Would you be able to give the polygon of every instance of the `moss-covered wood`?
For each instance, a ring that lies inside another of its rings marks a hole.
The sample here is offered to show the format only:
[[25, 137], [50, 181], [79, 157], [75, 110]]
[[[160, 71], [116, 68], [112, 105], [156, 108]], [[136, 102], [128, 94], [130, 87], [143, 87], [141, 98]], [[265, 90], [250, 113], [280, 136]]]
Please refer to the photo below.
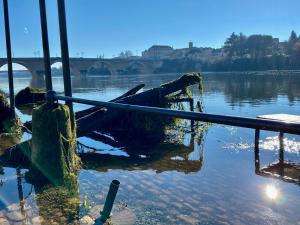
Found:
[[41, 103], [45, 101], [45, 93], [46, 93], [44, 89], [28, 87], [25, 88], [20, 91], [19, 91], [15, 97], [15, 103], [17, 106], [20, 105], [30, 104], [37, 103]]
[[[92, 131], [97, 130], [110, 129], [115, 128], [119, 129], [125, 128], [127, 135], [135, 137], [138, 135], [144, 136], [149, 134], [153, 139], [154, 135], [163, 138], [163, 134], [162, 129], [166, 121], [166, 117], [145, 115], [144, 113], [126, 112], [124, 110], [120, 110], [109, 108], [103, 108], [77, 120], [78, 128], [77, 132], [79, 136]], [[184, 94], [189, 86], [197, 84], [201, 92], [202, 90], [201, 74], [197, 73], [187, 73], [175, 80], [152, 89], [133, 95], [121, 99], [115, 102], [126, 104], [138, 105], [156, 107], [167, 107], [168, 103], [166, 100], [169, 95], [181, 93]]]
[[34, 168], [53, 184], [58, 185], [64, 184], [70, 180], [75, 179], [79, 166], [79, 159], [76, 153], [76, 128], [72, 129], [69, 108], [65, 105], [57, 105], [50, 107], [46, 104], [44, 104], [33, 110], [32, 146], [31, 159]]
[[22, 134], [22, 124], [20, 120], [17, 116], [15, 118], [14, 115], [13, 110], [11, 109], [7, 100], [7, 96], [2, 92], [0, 90], [0, 150], [8, 148], [16, 144], [20, 141]]
[[72, 187], [64, 186], [59, 186], [59, 187], [52, 185], [48, 185], [34, 184], [34, 190], [36, 194], [35, 201], [36, 199], [36, 204], [39, 216], [43, 217], [43, 221], [42, 225], [55, 224], [77, 224], [74, 222], [78, 219], [80, 210], [80, 201], [79, 190], [77, 180]]
[[13, 111], [11, 109], [7, 100], [7, 96], [3, 93], [0, 92], [0, 133], [5, 133], [7, 128], [8, 122], [10, 120], [13, 118]]

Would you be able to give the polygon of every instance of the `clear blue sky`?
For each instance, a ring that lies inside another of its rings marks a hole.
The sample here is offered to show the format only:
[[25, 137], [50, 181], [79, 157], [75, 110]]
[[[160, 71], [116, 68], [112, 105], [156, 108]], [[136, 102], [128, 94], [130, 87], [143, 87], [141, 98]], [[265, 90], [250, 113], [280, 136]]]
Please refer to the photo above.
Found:
[[[95, 57], [99, 54], [104, 54], [106, 58], [117, 54], [123, 50], [131, 50], [139, 53], [154, 44], [166, 44], [178, 48], [186, 47], [190, 39], [197, 46], [221, 47], [228, 36], [233, 32], [242, 32], [247, 35], [259, 33], [264, 34], [270, 34], [283, 40], [287, 39], [292, 29], [300, 35], [300, 18], [299, 14], [300, 0], [66, 0], [69, 43], [71, 57], [84, 52], [84, 57]], [[39, 50], [42, 56], [42, 50], [39, 17], [38, 0], [9, 0], [9, 6], [11, 21], [11, 29], [13, 53], [15, 57], [22, 56], [33, 56], [34, 52]], [[47, 7], [51, 54], [55, 56], [60, 54], [56, 0], [47, 0]], [[3, 5], [0, 1], [0, 57], [5, 56], [5, 45], [3, 21]]]

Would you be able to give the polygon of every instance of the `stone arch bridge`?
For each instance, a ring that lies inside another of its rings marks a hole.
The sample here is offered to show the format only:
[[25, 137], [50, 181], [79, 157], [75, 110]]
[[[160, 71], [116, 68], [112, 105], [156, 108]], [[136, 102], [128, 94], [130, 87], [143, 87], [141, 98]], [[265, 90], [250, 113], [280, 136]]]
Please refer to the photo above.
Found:
[[[115, 75], [133, 72], [143, 74], [149, 73], [153, 73], [155, 69], [160, 67], [163, 63], [159, 61], [140, 59], [133, 59], [129, 58], [127, 59], [117, 58], [111, 59], [89, 58], [70, 58], [70, 64], [71, 74], [76, 77], [85, 76], [91, 68], [97, 68], [104, 67], [111, 75]], [[31, 74], [33, 79], [37, 79], [44, 78], [44, 63], [43, 58], [13, 58], [13, 62], [21, 65], [28, 69]], [[0, 58], [0, 68], [8, 63], [6, 58]], [[58, 62], [61, 62], [61, 58], [55, 57], [57, 58], [51, 58], [51, 65]]]

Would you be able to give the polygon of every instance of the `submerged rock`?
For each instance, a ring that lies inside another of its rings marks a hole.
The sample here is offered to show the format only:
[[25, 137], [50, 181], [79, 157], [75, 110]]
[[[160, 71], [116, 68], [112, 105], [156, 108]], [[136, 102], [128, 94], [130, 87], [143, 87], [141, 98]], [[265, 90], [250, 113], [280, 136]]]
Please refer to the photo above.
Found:
[[[136, 220], [136, 217], [133, 210], [122, 204], [115, 204], [112, 211], [111, 218], [110, 218], [103, 224], [108, 225], [131, 225], [135, 224]], [[87, 213], [89, 214], [85, 216], [80, 219], [81, 224], [87, 225], [94, 224], [96, 225], [101, 223], [96, 219], [100, 217], [100, 214], [103, 208], [103, 205], [96, 205]]]
[[44, 89], [28, 87], [25, 88], [20, 91], [19, 91], [15, 97], [15, 103], [17, 106], [20, 105], [31, 104], [44, 102], [46, 100], [45, 97], [45, 93], [46, 93]]

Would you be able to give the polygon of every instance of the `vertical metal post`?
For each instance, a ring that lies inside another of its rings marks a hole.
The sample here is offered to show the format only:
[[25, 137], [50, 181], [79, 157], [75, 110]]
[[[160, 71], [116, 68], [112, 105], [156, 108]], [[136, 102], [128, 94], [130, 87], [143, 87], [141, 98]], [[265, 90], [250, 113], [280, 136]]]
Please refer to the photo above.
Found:
[[259, 143], [260, 135], [260, 131], [259, 129], [255, 129], [255, 172], [258, 173], [260, 169], [260, 164], [259, 149]]
[[279, 135], [279, 160], [282, 164], [284, 161], [284, 136], [283, 132], [280, 132]]
[[[192, 97], [190, 100], [189, 98], [190, 110], [192, 113], [194, 110], [194, 100]], [[191, 132], [193, 133], [195, 130], [195, 121], [193, 120], [191, 120]]]
[[26, 212], [24, 208], [24, 198], [22, 182], [22, 178], [21, 169], [19, 168], [16, 169], [17, 180], [17, 184], [19, 200], [20, 207], [22, 216], [23, 216], [25, 220], [26, 218]]
[[99, 220], [103, 222], [104, 222], [110, 217], [113, 206], [118, 190], [120, 183], [118, 180], [113, 180], [110, 185], [109, 191], [107, 195], [103, 209], [103, 211], [101, 211], [101, 215], [99, 219], [97, 221], [96, 219], [96, 224]]
[[284, 136], [283, 132], [280, 132], [279, 135], [279, 160], [280, 168], [279, 172], [280, 176], [282, 176], [283, 178], [284, 174], [284, 164], [283, 166], [284, 162]]
[[43, 48], [44, 59], [45, 75], [46, 87], [47, 91], [49, 91], [53, 89], [52, 85], [51, 68], [50, 55], [49, 44], [48, 35], [47, 20], [46, 9], [45, 0], [39, 0], [41, 27], [42, 36]]
[[9, 86], [10, 102], [10, 106], [13, 112], [13, 117], [15, 117], [15, 109], [14, 90], [13, 73], [12, 62], [11, 43], [10, 32], [9, 17], [8, 6], [8, 2], [7, 0], [3, 0], [4, 18], [5, 22], [5, 26], [6, 44], [7, 57], [8, 75]]
[[[65, 95], [71, 97], [72, 97], [71, 77], [70, 70], [69, 53], [68, 42], [67, 31], [66, 20], [65, 5], [65, 1], [63, 0], [57, 0], [58, 8], [59, 24], [60, 32], [61, 52], [62, 63], [63, 67], [64, 87]], [[66, 104], [69, 106], [72, 120], [72, 126], [76, 125], [75, 124], [74, 118], [73, 113], [74, 115], [73, 109], [73, 105], [71, 101], [67, 101]]]

